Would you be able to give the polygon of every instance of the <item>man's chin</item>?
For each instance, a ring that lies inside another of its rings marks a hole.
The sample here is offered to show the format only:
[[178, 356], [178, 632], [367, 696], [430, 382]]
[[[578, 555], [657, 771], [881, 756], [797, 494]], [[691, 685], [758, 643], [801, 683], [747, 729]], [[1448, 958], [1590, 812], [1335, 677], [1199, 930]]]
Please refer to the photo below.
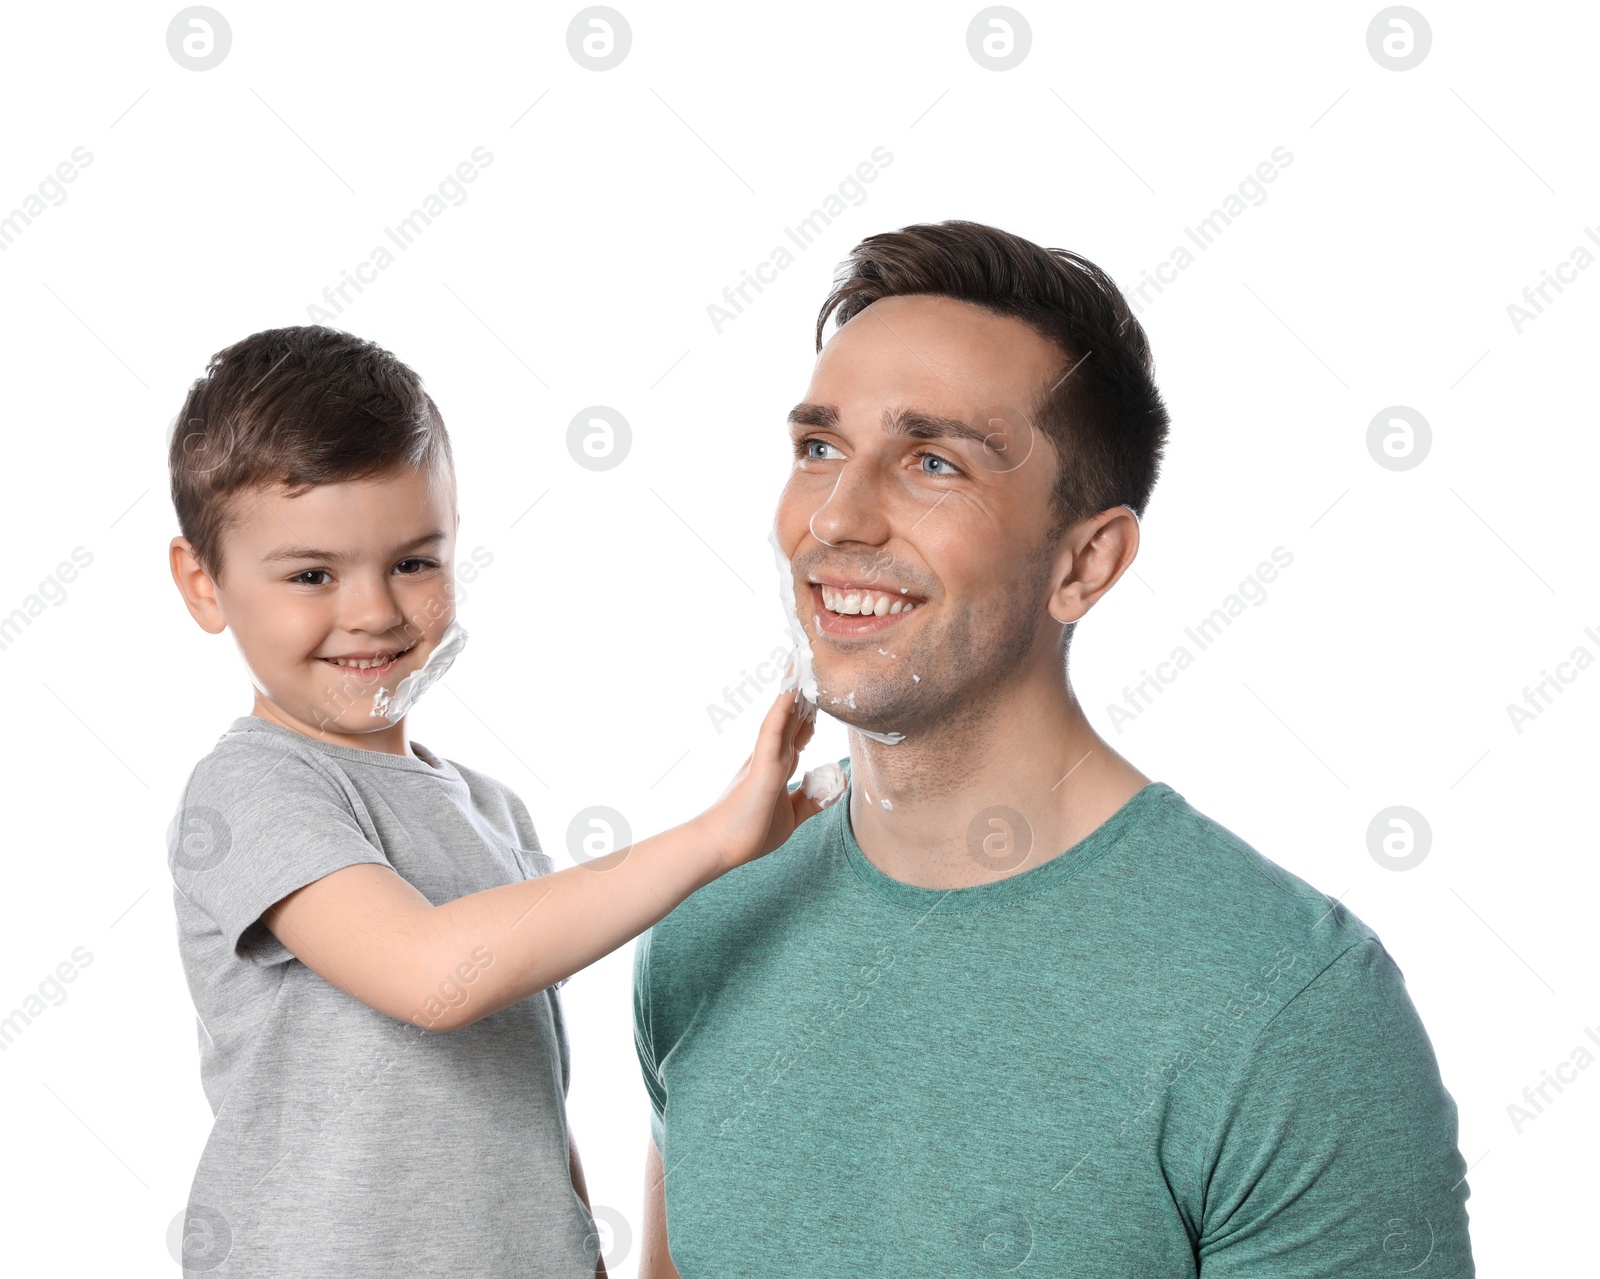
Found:
[[[868, 709], [860, 696], [854, 693], [842, 695], [821, 691], [818, 708], [846, 726], [878, 741], [901, 742], [918, 727], [916, 716], [908, 710], [901, 714], [893, 708]], [[856, 704], [850, 704], [853, 697]]]

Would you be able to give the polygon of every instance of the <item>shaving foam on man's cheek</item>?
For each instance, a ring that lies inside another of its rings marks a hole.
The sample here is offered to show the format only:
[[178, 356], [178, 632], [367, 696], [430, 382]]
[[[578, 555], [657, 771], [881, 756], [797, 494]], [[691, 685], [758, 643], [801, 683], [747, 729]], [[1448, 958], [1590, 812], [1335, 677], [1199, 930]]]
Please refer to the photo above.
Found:
[[815, 705], [818, 700], [818, 691], [813, 669], [811, 643], [799, 619], [794, 588], [793, 565], [784, 553], [775, 528], [768, 536], [776, 557], [779, 580], [779, 595], [785, 611], [786, 629], [795, 648], [795, 675], [785, 677], [782, 688], [786, 690], [798, 685], [803, 696]]
[[[796, 674], [785, 678], [781, 688], [786, 689], [799, 686], [804, 697], [816, 707], [820, 702], [813, 666], [811, 641], [799, 619], [794, 588], [794, 575], [791, 561], [784, 553], [775, 528], [768, 536], [777, 560], [780, 598], [785, 610], [786, 628], [795, 648]], [[905, 740], [904, 734], [896, 731], [881, 733], [850, 725], [851, 730], [882, 744], [895, 745]]]
[[402, 679], [392, 694], [388, 689], [380, 687], [375, 696], [370, 715], [394, 723], [406, 714], [426, 690], [439, 680], [449, 668], [464, 646], [468, 637], [458, 620], [452, 619], [422, 666]]

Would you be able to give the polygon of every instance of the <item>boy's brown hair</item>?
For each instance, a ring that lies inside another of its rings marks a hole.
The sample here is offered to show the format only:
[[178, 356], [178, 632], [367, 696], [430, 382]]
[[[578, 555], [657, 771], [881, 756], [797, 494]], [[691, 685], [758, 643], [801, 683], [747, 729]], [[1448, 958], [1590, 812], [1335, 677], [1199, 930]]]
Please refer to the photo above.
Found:
[[447, 431], [438, 410], [415, 371], [377, 344], [324, 326], [296, 326], [258, 332], [213, 355], [203, 376], [192, 384], [168, 441], [171, 494], [180, 529], [205, 571], [219, 581], [222, 573], [221, 538], [233, 517], [233, 496], [258, 485], [282, 485], [295, 497], [318, 485], [373, 477], [401, 467], [424, 468], [453, 476], [453, 463]]

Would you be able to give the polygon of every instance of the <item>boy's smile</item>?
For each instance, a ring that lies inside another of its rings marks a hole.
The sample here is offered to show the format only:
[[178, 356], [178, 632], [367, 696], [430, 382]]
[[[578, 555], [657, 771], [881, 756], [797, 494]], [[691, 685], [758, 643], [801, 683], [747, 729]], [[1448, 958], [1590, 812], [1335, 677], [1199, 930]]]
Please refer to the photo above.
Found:
[[398, 652], [390, 650], [348, 653], [337, 656], [324, 656], [320, 659], [350, 673], [351, 677], [359, 680], [380, 679], [388, 675], [394, 668], [397, 659], [412, 651], [415, 645], [409, 645]]
[[291, 498], [282, 486], [250, 490], [234, 497], [231, 522], [223, 536], [221, 579], [211, 583], [210, 617], [196, 615], [209, 630], [231, 629], [256, 686], [253, 714], [305, 734], [341, 744], [409, 755], [405, 726], [373, 713], [376, 699], [393, 694], [400, 681], [423, 665], [454, 616], [453, 552], [456, 524], [452, 476], [406, 467], [377, 477], [319, 485]]

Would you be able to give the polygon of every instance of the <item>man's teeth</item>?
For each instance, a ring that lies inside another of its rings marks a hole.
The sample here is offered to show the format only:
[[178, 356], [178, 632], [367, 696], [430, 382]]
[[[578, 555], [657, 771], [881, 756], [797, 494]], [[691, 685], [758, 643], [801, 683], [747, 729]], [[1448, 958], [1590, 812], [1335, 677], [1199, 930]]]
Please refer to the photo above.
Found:
[[911, 611], [921, 605], [904, 599], [898, 594], [869, 590], [842, 590], [821, 584], [820, 589], [825, 607], [831, 611], [842, 615], [885, 616]]

